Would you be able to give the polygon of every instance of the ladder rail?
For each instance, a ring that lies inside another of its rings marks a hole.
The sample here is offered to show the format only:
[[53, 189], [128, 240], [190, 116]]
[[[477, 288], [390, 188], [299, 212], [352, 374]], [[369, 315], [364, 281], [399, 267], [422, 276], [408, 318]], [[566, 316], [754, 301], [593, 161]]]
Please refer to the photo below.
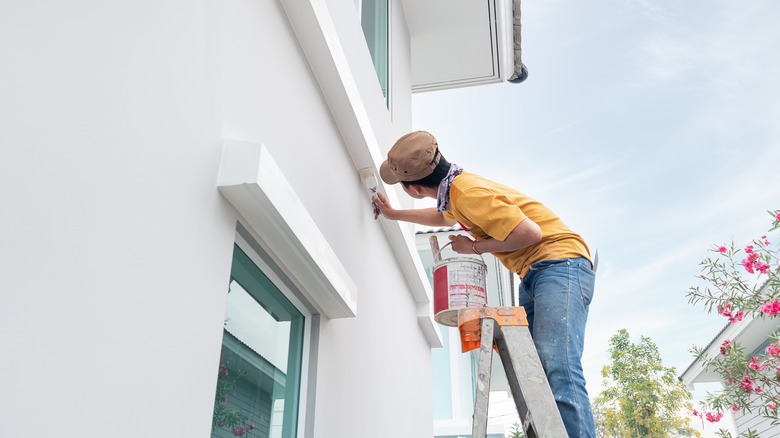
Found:
[[536, 438], [536, 434], [531, 426], [531, 419], [529, 410], [521, 391], [518, 379], [511, 376], [516, 376], [516, 372], [507, 346], [505, 341], [496, 340], [500, 358], [504, 367], [511, 393], [520, 418], [522, 428], [528, 438]]
[[567, 434], [548, 381], [527, 326], [502, 326], [495, 334], [498, 348], [516, 406], [526, 432], [529, 437], [565, 437]]
[[488, 414], [492, 364], [492, 357], [493, 353], [492, 349], [495, 325], [493, 319], [485, 318], [481, 324], [481, 338], [479, 351], [478, 366], [476, 384], [475, 406], [472, 429], [472, 437], [485, 437], [487, 433]]

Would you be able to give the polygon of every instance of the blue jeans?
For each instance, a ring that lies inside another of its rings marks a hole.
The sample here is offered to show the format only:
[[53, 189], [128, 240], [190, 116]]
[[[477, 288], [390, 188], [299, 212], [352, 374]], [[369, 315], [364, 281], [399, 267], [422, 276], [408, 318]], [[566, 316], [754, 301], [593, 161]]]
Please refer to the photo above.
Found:
[[568, 434], [570, 438], [595, 438], [595, 426], [581, 362], [584, 344], [584, 333], [590, 303], [593, 297], [595, 277], [590, 260], [583, 258], [547, 260], [534, 263], [522, 279], [519, 291], [519, 304], [525, 308], [530, 331]]

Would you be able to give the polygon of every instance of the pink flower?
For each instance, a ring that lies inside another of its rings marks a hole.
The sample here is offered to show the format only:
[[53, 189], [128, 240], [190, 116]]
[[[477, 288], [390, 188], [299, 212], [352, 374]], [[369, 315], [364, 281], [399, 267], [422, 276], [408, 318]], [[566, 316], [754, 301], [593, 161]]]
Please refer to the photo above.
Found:
[[724, 246], [719, 246], [718, 248], [718, 252], [722, 254], [727, 252], [727, 248]]
[[252, 422], [249, 426], [249, 428], [250, 430], [255, 428], [255, 424], [253, 423]]
[[776, 403], [768, 403], [767, 406], [768, 409], [773, 410], [777, 410], [778, 406], [778, 404]]
[[778, 213], [775, 218], [776, 221], [780, 221], [780, 213]]
[[[766, 347], [766, 352], [769, 356], [776, 357], [780, 357], [780, 347], [777, 343], [773, 343]], [[780, 367], [778, 367], [778, 373], [780, 373]]]
[[744, 313], [744, 311], [740, 311], [734, 316], [729, 316], [729, 318], [728, 318], [731, 323], [733, 323], [744, 320], [743, 319]]
[[744, 390], [747, 394], [748, 393], [754, 392], [754, 383], [750, 377], [746, 375], [744, 376], [743, 377], [743, 381], [739, 383], [740, 388]]
[[751, 357], [751, 362], [748, 367], [754, 370], [763, 370], [766, 368], [766, 364], [763, 364], [759, 363], [760, 359], [761, 358], [755, 357]]
[[714, 422], [718, 422], [723, 417], [723, 413], [719, 412], [718, 413], [713, 415], [710, 411], [706, 415], [707, 422], [708, 421], [714, 423]]
[[773, 302], [762, 305], [760, 309], [765, 315], [773, 316], [780, 313], [780, 302], [776, 298]]
[[[757, 271], [761, 274], [766, 274], [771, 265], [764, 263], [760, 260], [761, 256], [753, 250], [753, 245], [749, 245], [745, 247], [745, 251], [748, 256], [740, 262], [744, 268], [748, 273], [753, 274]], [[765, 239], [765, 245], [770, 243]]]
[[732, 346], [731, 342], [729, 339], [725, 339], [720, 348], [720, 352], [722, 355], [726, 355], [730, 352], [729, 351]]
[[728, 317], [729, 321], [732, 323], [740, 321], [743, 319], [744, 313], [743, 311], [739, 311], [736, 315], [732, 314], [731, 309], [732, 303], [727, 302], [721, 306], [719, 311], [722, 316]]
[[738, 411], [741, 409], [738, 407], [733, 405], [730, 407], [732, 411]]
[[700, 413], [695, 409], [692, 410], [692, 415], [695, 416], [701, 417], [703, 415]]
[[[755, 273], [755, 269], [757, 269], [757, 265], [763, 265], [759, 260], [759, 254], [751, 251], [748, 253], [748, 257], [742, 260], [741, 263], [747, 272], [751, 274]], [[747, 246], [746, 248], [752, 248], [752, 246]]]

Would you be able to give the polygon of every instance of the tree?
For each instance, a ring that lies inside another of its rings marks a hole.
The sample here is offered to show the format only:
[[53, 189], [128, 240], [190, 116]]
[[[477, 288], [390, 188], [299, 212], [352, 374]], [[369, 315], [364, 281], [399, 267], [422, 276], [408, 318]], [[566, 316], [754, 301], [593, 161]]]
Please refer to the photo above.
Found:
[[524, 431], [521, 426], [521, 424], [516, 422], [512, 426], [512, 428], [509, 435], [507, 435], [507, 438], [526, 438], [525, 432]]
[[699, 433], [690, 427], [690, 418], [684, 413], [690, 412], [692, 395], [677, 378], [675, 368], [663, 366], [658, 348], [648, 337], [642, 336], [639, 343], [633, 343], [627, 330], [622, 329], [610, 338], [609, 351], [612, 363], [603, 367], [602, 372], [604, 390], [599, 394], [594, 403], [594, 414], [598, 435], [603, 438], [688, 437], [700, 437]]

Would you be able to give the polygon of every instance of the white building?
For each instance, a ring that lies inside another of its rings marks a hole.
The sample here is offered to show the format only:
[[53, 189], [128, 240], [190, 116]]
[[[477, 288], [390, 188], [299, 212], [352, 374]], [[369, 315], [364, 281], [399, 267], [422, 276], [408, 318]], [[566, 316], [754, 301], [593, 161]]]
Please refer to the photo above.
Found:
[[[512, 38], [512, 6], [510, 0], [286, 0], [165, 0], [126, 2], [0, 1], [0, 207], [0, 437], [185, 437], [232, 436], [231, 427], [250, 427], [244, 437], [432, 437], [431, 351], [443, 342], [432, 319], [431, 290], [415, 250], [412, 227], [372, 217], [359, 169], [376, 171], [393, 140], [411, 129], [411, 92], [499, 82], [518, 76]], [[244, 371], [224, 400], [215, 398], [216, 388]], [[211, 428], [215, 407], [223, 410], [224, 427]], [[381, 187], [396, 204], [403, 202], [392, 187]], [[230, 424], [227, 414], [241, 410], [245, 416]]]

